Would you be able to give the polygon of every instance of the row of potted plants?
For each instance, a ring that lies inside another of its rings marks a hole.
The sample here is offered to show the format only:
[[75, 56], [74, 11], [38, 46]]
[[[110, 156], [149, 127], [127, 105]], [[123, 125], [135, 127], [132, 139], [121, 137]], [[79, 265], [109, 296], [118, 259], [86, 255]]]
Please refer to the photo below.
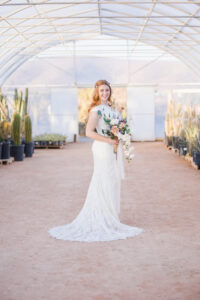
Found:
[[167, 112], [165, 118], [165, 142], [168, 147], [170, 146], [175, 149], [179, 150], [179, 155], [187, 156], [193, 159], [194, 163], [200, 168], [200, 106], [196, 104], [196, 105], [192, 104], [192, 103], [188, 106], [184, 104], [176, 103], [171, 99], [168, 103], [168, 107]]
[[53, 134], [42, 134], [34, 137], [33, 139], [36, 146], [50, 146], [48, 145], [55, 146], [60, 146], [64, 144], [65, 144], [66, 140], [67, 137], [63, 135], [55, 133]]
[[23, 95], [21, 91], [18, 97], [18, 93], [17, 88], [15, 91], [13, 109], [12, 117], [10, 117], [7, 102], [6, 96], [2, 94], [0, 89], [0, 159], [6, 160], [10, 158], [10, 156], [14, 157], [14, 160], [18, 161], [22, 161], [24, 158], [24, 153], [26, 157], [32, 157], [34, 150], [34, 144], [32, 138], [32, 124], [31, 119], [27, 112], [28, 98], [28, 89], [26, 89], [25, 98], [23, 101]]

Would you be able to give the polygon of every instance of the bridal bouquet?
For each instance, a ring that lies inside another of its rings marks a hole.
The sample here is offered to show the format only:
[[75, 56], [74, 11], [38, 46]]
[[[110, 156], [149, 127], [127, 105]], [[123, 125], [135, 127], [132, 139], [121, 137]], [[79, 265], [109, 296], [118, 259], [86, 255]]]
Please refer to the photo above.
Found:
[[[104, 130], [103, 128], [101, 133], [109, 135], [112, 139], [114, 139], [122, 141], [122, 147], [124, 151], [125, 157], [128, 161], [129, 163], [133, 158], [134, 156], [135, 155], [130, 152], [135, 148], [132, 146], [131, 145], [131, 136], [129, 126], [126, 119], [124, 119], [120, 120], [116, 118], [114, 119], [106, 118], [104, 115], [104, 120], [107, 125], [108, 125], [109, 129]], [[117, 145], [115, 145], [114, 147], [114, 151], [116, 154], [117, 150]]]

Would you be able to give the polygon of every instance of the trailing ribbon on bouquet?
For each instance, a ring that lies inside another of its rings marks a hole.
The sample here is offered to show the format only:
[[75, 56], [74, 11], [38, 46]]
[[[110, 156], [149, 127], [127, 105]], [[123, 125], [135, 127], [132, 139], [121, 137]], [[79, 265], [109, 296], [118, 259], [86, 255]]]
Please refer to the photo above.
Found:
[[120, 179], [124, 180], [125, 178], [124, 164], [123, 159], [122, 143], [122, 142], [120, 139], [117, 149], [117, 166], [120, 178]]

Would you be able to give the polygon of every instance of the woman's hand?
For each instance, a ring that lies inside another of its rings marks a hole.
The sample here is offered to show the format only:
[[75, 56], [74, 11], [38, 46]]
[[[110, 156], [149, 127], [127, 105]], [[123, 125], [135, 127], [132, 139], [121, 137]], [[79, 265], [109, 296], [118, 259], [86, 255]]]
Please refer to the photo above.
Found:
[[109, 143], [113, 145], [114, 145], [114, 146], [119, 144], [119, 142], [118, 138], [114, 139], [111, 139], [109, 136]]

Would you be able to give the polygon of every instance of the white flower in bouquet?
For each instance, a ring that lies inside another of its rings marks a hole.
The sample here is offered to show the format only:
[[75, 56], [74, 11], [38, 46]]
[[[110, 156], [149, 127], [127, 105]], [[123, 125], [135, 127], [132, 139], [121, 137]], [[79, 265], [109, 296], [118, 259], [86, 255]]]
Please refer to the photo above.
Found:
[[134, 148], [132, 145], [129, 149], [130, 152], [135, 149]]
[[[104, 119], [105, 123], [109, 126], [109, 129], [107, 131], [108, 135], [112, 138], [118, 138], [118, 140], [121, 140], [123, 149], [125, 154], [125, 158], [129, 161], [128, 162], [135, 156], [130, 152], [133, 150], [133, 147], [129, 147], [131, 146], [131, 136], [129, 127], [126, 119], [120, 120], [116, 118], [112, 119], [107, 119], [105, 116]], [[114, 145], [114, 152], [117, 153], [117, 145]]]
[[119, 119], [113, 119], [110, 121], [110, 125], [118, 125], [119, 121]]

